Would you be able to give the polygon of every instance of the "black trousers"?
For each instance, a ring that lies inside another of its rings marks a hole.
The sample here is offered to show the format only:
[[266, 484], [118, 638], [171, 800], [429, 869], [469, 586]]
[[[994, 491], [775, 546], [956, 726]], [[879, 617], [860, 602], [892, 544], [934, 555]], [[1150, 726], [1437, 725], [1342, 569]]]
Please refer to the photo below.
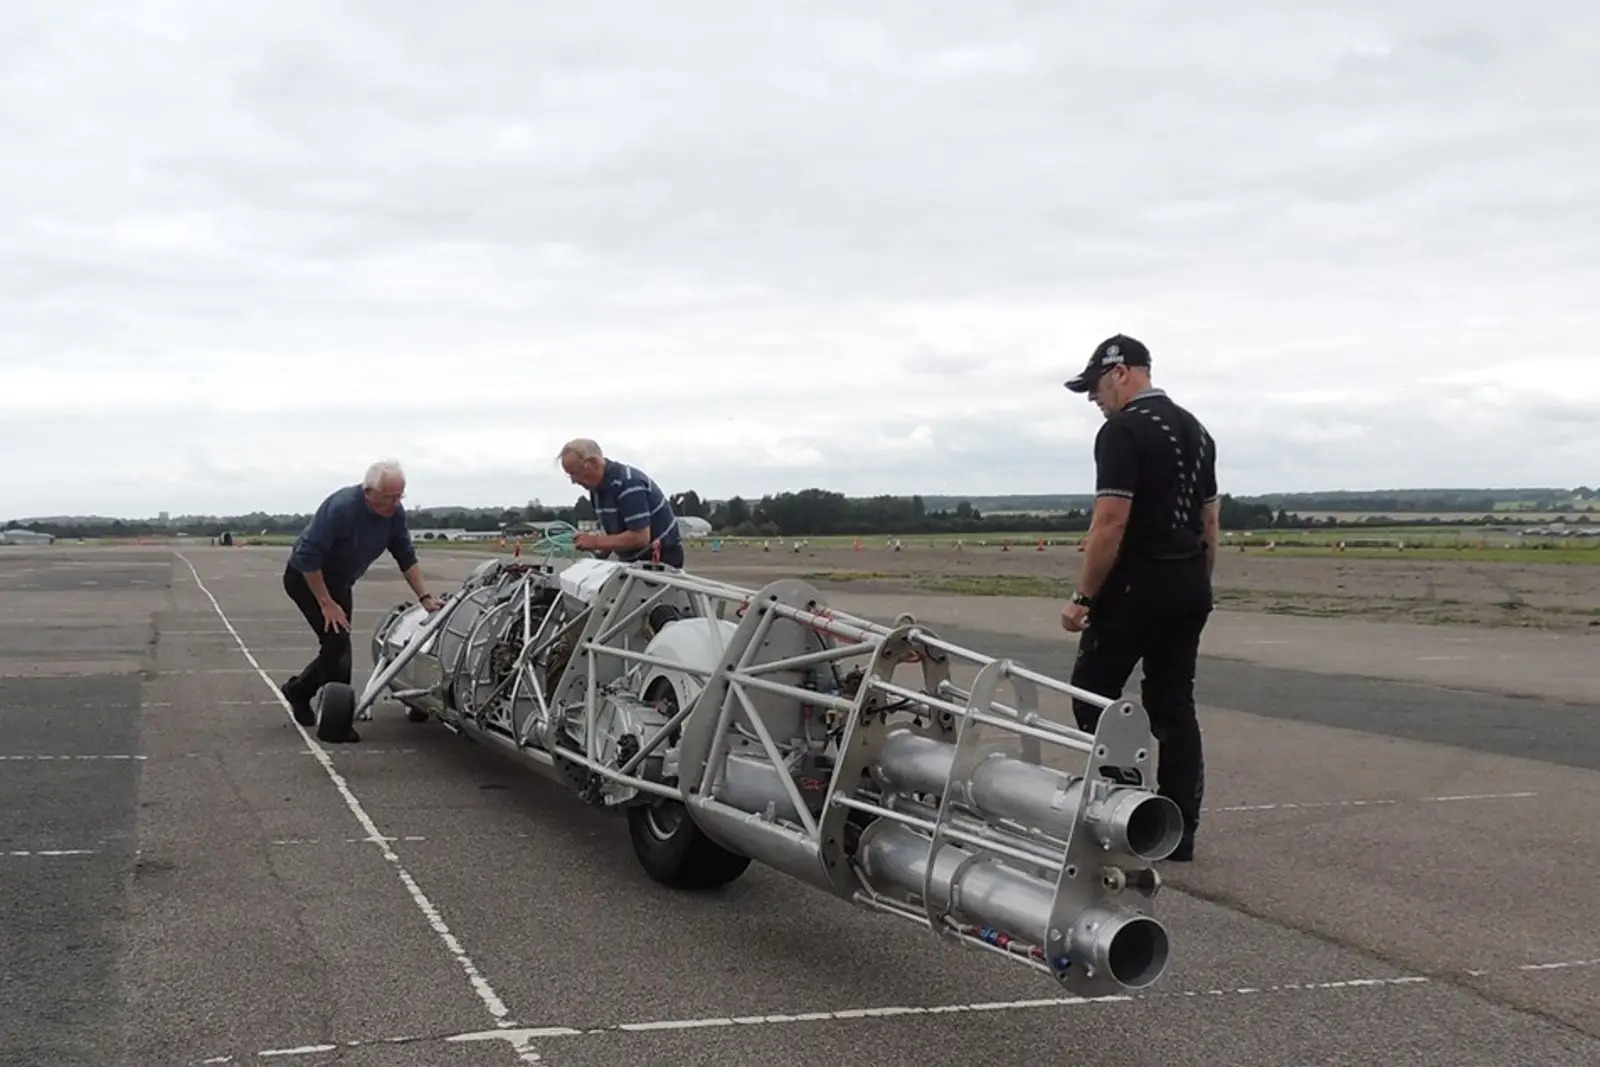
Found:
[[[353, 666], [351, 633], [328, 629], [314, 594], [302, 573], [291, 565], [285, 568], [283, 582], [285, 590], [304, 616], [319, 641], [317, 654], [302, 671], [287, 683], [293, 697], [310, 700], [325, 683], [335, 681], [350, 684]], [[329, 584], [329, 592], [344, 610], [347, 617], [353, 617], [353, 589], [347, 585]]]
[[[1081, 635], [1071, 679], [1072, 685], [1119, 700], [1135, 666], [1143, 660], [1142, 701], [1158, 744], [1157, 792], [1170, 798], [1182, 811], [1189, 834], [1198, 827], [1204, 788], [1204, 756], [1194, 694], [1199, 641], [1212, 609], [1210, 583], [1202, 561], [1145, 565], [1136, 574], [1115, 575], [1090, 612], [1088, 627]], [[1079, 728], [1093, 733], [1102, 709], [1075, 699], [1072, 706]]]

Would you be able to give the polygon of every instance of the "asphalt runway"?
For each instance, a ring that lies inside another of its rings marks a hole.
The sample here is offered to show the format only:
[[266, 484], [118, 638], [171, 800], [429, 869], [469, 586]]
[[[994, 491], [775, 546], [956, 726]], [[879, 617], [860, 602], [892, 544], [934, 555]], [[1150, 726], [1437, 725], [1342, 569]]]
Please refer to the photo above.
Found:
[[[309, 658], [312, 638], [280, 587], [282, 552], [197, 546], [0, 550], [0, 915], [0, 1064], [744, 1064], [782, 1059], [879, 1064], [1589, 1064], [1600, 1062], [1600, 925], [1592, 921], [1600, 839], [1595, 707], [1208, 659], [1200, 682], [1208, 750], [1208, 803], [1197, 862], [1167, 866], [1158, 911], [1175, 938], [1167, 977], [1144, 996], [1073, 1002], [1035, 973], [941, 943], [916, 926], [860, 910], [760, 867], [719, 895], [677, 895], [648, 881], [633, 858], [624, 826], [502, 758], [383, 704], [358, 745], [321, 746], [294, 724], [274, 687]], [[358, 682], [369, 666], [365, 642], [380, 612], [409, 594], [386, 559], [356, 591]], [[1059, 656], [1045, 641], [970, 622], [956, 636], [994, 655]], [[454, 584], [473, 562], [425, 555], [436, 589]]]

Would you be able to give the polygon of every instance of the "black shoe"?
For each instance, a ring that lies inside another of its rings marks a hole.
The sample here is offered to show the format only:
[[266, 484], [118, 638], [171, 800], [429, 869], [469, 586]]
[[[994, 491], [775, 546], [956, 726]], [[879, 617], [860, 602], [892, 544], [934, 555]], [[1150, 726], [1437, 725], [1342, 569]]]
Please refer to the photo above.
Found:
[[315, 725], [315, 712], [312, 706], [310, 699], [302, 694], [297, 687], [298, 676], [283, 683], [280, 687], [280, 691], [289, 702], [293, 716], [300, 725], [309, 727]]

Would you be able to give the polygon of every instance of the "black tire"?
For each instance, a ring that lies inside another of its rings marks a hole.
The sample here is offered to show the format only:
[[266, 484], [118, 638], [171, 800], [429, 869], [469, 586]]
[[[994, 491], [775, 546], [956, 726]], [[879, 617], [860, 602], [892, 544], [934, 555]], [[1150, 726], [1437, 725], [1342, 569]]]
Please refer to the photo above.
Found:
[[317, 700], [316, 737], [327, 743], [347, 742], [355, 738], [354, 715], [357, 697], [353, 687], [344, 683], [330, 682], [320, 688]]
[[675, 889], [704, 890], [719, 888], [737, 879], [751, 863], [749, 858], [730, 851], [713, 842], [695, 825], [686, 808], [679, 802], [664, 799], [627, 808], [627, 818], [631, 841], [640, 864], [652, 880]]

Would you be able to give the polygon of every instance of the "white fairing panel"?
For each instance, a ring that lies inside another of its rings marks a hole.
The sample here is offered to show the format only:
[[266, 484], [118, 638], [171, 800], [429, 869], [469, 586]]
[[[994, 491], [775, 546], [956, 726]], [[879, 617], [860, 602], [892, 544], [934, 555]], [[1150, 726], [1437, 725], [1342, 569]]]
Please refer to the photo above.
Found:
[[669, 660], [699, 669], [708, 671], [717, 665], [738, 627], [737, 623], [728, 619], [690, 618], [670, 623], [647, 645], [646, 655]]
[[560, 572], [559, 579], [562, 592], [585, 603], [592, 603], [604, 585], [623, 564], [613, 560], [585, 559], [573, 563]]
[[[415, 634], [432, 616], [418, 604], [408, 610], [397, 620], [387, 636], [387, 645], [392, 649], [403, 648], [410, 644]], [[437, 630], [427, 638], [430, 646], [437, 638]], [[425, 646], [423, 651], [429, 650]]]
[[[650, 641], [645, 651], [649, 656], [670, 661], [707, 673], [716, 667], [738, 627], [736, 622], [724, 619], [691, 618], [670, 623]], [[668, 677], [678, 691], [679, 707], [686, 706], [696, 698], [705, 684], [703, 675], [685, 674], [654, 665], [647, 673], [642, 691], [648, 691], [650, 684], [658, 677]]]

